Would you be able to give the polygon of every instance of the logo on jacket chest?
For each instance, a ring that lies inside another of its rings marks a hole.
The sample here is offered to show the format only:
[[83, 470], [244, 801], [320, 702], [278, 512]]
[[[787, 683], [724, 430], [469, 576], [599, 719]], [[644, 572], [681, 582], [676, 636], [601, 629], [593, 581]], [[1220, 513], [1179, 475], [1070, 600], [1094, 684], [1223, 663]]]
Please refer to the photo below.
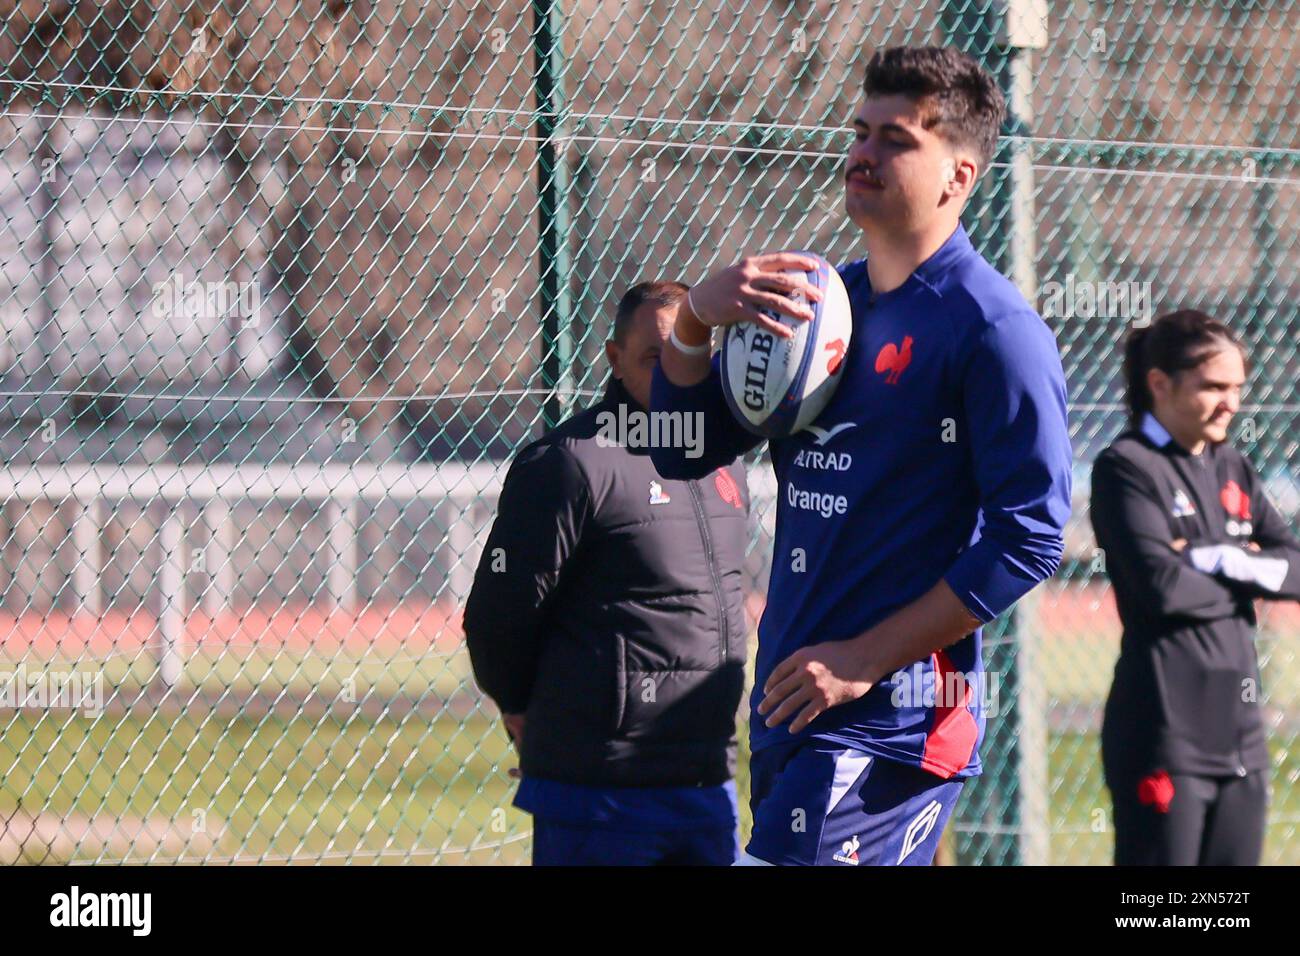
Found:
[[743, 501], [739, 487], [729, 472], [724, 469], [720, 469], [714, 473], [714, 482], [716, 490], [723, 501], [737, 509], [743, 509]]
[[1253, 530], [1251, 506], [1249, 497], [1235, 480], [1229, 480], [1220, 491], [1220, 501], [1228, 516], [1224, 529], [1230, 536], [1249, 535]]
[[1175, 491], [1173, 499], [1173, 507], [1171, 513], [1174, 518], [1190, 517], [1197, 513], [1195, 508], [1185, 491], [1180, 488]]
[[661, 505], [671, 503], [671, 498], [664, 490], [660, 482], [653, 480], [649, 481], [649, 505]]

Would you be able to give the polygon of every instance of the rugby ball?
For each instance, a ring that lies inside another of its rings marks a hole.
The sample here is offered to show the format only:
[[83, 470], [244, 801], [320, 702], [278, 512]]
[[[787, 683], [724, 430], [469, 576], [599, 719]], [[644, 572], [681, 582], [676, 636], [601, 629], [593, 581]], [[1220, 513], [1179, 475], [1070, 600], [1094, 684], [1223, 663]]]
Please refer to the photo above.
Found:
[[[824, 293], [821, 301], [813, 304], [814, 316], [811, 320], [796, 319], [765, 309], [764, 313], [793, 329], [796, 334], [786, 340], [749, 322], [728, 326], [722, 345], [720, 361], [724, 395], [733, 414], [745, 429], [770, 439], [788, 436], [812, 424], [829, 402], [842, 374], [852, 331], [851, 309], [847, 292], [836, 270], [823, 257], [807, 252], [796, 253], [818, 260], [817, 271], [787, 270], [787, 274], [801, 277]], [[794, 294], [795, 301], [806, 304], [804, 295]]]

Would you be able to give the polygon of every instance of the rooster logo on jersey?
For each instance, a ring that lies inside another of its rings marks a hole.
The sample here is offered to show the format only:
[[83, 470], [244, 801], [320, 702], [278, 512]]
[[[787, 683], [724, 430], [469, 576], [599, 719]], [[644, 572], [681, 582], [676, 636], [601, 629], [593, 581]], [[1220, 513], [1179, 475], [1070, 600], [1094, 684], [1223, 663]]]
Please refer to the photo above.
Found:
[[897, 384], [902, 373], [911, 362], [913, 340], [912, 336], [905, 336], [902, 342], [901, 348], [891, 342], [882, 347], [876, 358], [875, 369], [877, 373], [887, 373], [886, 384]]

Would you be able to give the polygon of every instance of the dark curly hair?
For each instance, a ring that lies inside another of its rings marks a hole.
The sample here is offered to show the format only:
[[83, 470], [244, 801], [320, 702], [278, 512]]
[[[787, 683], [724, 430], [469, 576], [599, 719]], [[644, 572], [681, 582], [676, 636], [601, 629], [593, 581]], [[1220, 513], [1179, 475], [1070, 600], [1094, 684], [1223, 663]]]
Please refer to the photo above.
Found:
[[862, 91], [868, 96], [903, 95], [921, 102], [926, 112], [924, 128], [932, 130], [950, 142], [973, 150], [979, 158], [981, 171], [988, 168], [994, 154], [1000, 129], [1006, 115], [1005, 100], [994, 77], [974, 59], [952, 47], [893, 47], [877, 51], [867, 65]]

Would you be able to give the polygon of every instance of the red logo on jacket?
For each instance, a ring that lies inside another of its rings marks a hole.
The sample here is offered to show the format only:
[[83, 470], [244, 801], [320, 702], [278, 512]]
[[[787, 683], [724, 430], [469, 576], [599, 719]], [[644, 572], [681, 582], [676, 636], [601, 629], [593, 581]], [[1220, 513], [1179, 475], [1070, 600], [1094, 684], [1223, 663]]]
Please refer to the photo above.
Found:
[[882, 347], [876, 358], [875, 369], [878, 373], [887, 373], [886, 384], [897, 384], [899, 378], [912, 359], [912, 351], [913, 337], [905, 336], [900, 349], [891, 342]]
[[1220, 500], [1228, 515], [1244, 520], [1252, 520], [1250, 498], [1235, 481], [1229, 480], [1220, 491]]
[[722, 500], [738, 509], [743, 508], [743, 500], [736, 482], [725, 469], [719, 469], [714, 476], [715, 486]]
[[1164, 770], [1159, 770], [1139, 781], [1137, 792], [1140, 803], [1153, 806], [1160, 814], [1168, 813], [1175, 791], [1171, 776]]

